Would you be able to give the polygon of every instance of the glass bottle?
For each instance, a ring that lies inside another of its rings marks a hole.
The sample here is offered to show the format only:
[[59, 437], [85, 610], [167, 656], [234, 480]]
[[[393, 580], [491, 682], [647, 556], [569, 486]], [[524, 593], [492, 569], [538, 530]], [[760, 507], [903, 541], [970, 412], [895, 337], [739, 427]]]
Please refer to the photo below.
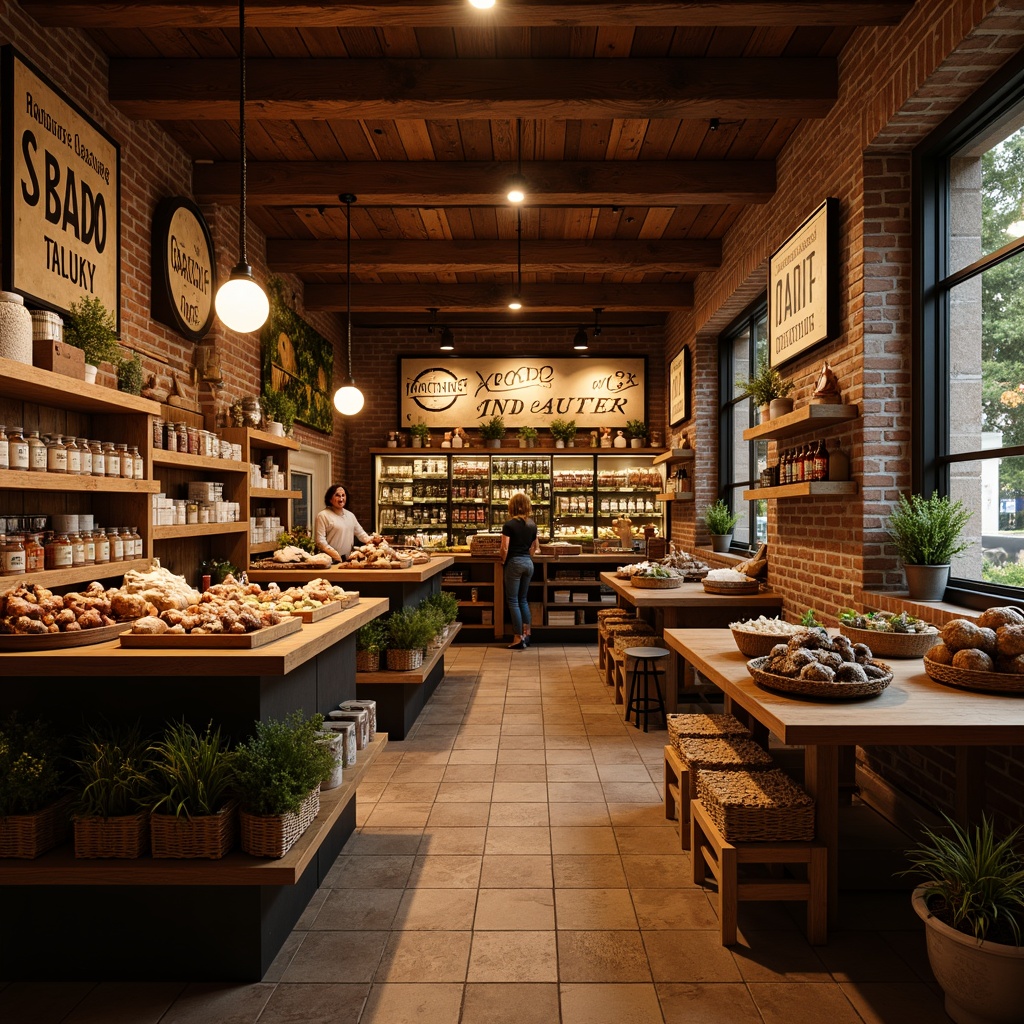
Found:
[[96, 477], [105, 477], [106, 456], [102, 444], [97, 440], [91, 440], [89, 444], [92, 455], [92, 475]]
[[110, 562], [119, 562], [124, 560], [124, 547], [121, 535], [117, 527], [110, 527], [107, 532], [110, 545]]
[[71, 568], [73, 564], [73, 552], [70, 540], [66, 533], [54, 533], [46, 544], [44, 554], [46, 569], [58, 569]]
[[47, 460], [46, 465], [46, 472], [66, 474], [68, 470], [68, 461], [67, 450], [61, 434], [52, 436], [46, 450]]
[[14, 426], [8, 438], [9, 468], [13, 470], [29, 470], [29, 448], [26, 440], [23, 435], [21, 426]]
[[32, 533], [26, 535], [25, 545], [26, 563], [26, 572], [31, 573], [45, 570], [45, 554], [41, 534]]
[[119, 478], [121, 475], [121, 461], [119, 452], [116, 450], [112, 442], [103, 442], [103, 450], [105, 461], [105, 469], [104, 476], [107, 478]]
[[110, 544], [109, 539], [103, 527], [97, 526], [94, 531], [95, 549], [95, 562], [97, 565], [110, 563]]
[[48, 462], [46, 445], [40, 438], [38, 430], [31, 430], [26, 440], [28, 455], [28, 464], [26, 468], [32, 472], [46, 472]]
[[812, 479], [816, 481], [828, 480], [828, 456], [827, 447], [824, 440], [819, 440], [815, 449], [813, 474]]
[[67, 464], [67, 473], [71, 475], [81, 475], [81, 452], [74, 437], [69, 436], [64, 439], [64, 445], [66, 450]]
[[143, 558], [143, 541], [136, 526], [131, 526], [130, 530], [133, 546], [133, 558]]
[[134, 540], [131, 534], [129, 527], [125, 526], [120, 528], [120, 536], [122, 543], [123, 559], [127, 561], [131, 560], [135, 557]]
[[80, 456], [80, 474], [84, 476], [88, 475], [92, 475], [92, 451], [87, 438], [81, 437], [76, 440]]
[[0, 469], [6, 469], [10, 468], [9, 463], [9, 459], [8, 438], [5, 432], [5, 425], [0, 424]]
[[134, 469], [133, 478], [139, 480], [143, 479], [144, 474], [142, 457], [137, 446], [131, 446], [129, 451], [134, 463]]
[[83, 538], [81, 534], [76, 532], [69, 535], [72, 551], [72, 566], [77, 567], [85, 565], [85, 546]]
[[6, 576], [23, 575], [26, 571], [26, 554], [24, 541], [21, 534], [9, 534], [0, 551], [2, 574]]
[[92, 530], [83, 530], [81, 532], [84, 548], [84, 561], [86, 565], [93, 565], [96, 561], [96, 548], [95, 535]]
[[120, 478], [125, 479], [134, 479], [134, 460], [129, 454], [127, 444], [122, 443], [115, 446], [120, 461], [119, 474]]

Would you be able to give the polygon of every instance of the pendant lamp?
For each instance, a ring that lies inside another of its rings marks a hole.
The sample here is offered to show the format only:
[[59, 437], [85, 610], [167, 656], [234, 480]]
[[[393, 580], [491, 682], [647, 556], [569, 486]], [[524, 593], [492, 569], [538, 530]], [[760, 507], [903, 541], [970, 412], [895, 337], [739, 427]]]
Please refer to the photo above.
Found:
[[508, 201], [517, 204], [525, 201], [526, 191], [526, 184], [522, 169], [522, 119], [517, 117], [517, 171], [510, 180], [507, 195]]
[[521, 209], [517, 209], [517, 271], [516, 286], [514, 294], [508, 304], [510, 310], [517, 311], [522, 308], [521, 294], [522, 288], [521, 236], [522, 227], [521, 220]]
[[335, 407], [340, 414], [350, 416], [358, 413], [364, 405], [364, 397], [361, 391], [356, 387], [352, 372], [351, 286], [351, 204], [357, 200], [355, 195], [347, 193], [338, 197], [346, 204], [347, 218], [346, 273], [346, 326], [348, 383], [336, 391], [333, 400]]
[[442, 330], [440, 341], [440, 351], [445, 352], [450, 352], [454, 351], [454, 334], [448, 326], [444, 326]]
[[589, 341], [587, 333], [584, 327], [580, 326], [575, 335], [573, 341], [573, 348], [577, 351], [587, 351], [589, 347]]
[[233, 269], [228, 280], [218, 289], [214, 302], [217, 314], [225, 326], [240, 333], [255, 332], [265, 323], [269, 315], [269, 300], [264, 290], [254, 279], [252, 268], [247, 262], [246, 247], [246, 111], [245, 0], [239, 0], [240, 61], [240, 99], [239, 103], [240, 159], [239, 256], [239, 262]]

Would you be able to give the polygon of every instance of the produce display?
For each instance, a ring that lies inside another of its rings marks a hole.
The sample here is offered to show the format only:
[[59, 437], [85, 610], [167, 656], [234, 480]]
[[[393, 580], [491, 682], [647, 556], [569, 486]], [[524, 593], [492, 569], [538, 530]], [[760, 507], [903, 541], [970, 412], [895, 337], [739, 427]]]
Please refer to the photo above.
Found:
[[940, 632], [941, 642], [930, 649], [926, 656], [929, 661], [968, 670], [1024, 675], [1024, 614], [1012, 607], [995, 607], [987, 610], [975, 621], [964, 619], [955, 619], [947, 623]]
[[775, 645], [762, 667], [763, 671], [786, 677], [826, 683], [862, 683], [884, 679], [891, 674], [877, 663], [872, 663], [873, 653], [866, 644], [853, 644], [842, 634], [831, 639], [824, 629], [802, 629], [793, 634], [787, 643]]
[[688, 553], [673, 548], [669, 554], [659, 562], [646, 561], [618, 567], [616, 575], [620, 578], [630, 578], [634, 576], [646, 576], [650, 578], [665, 578], [680, 577], [692, 580], [702, 578], [708, 571], [708, 566]]
[[295, 564], [320, 568], [329, 568], [333, 563], [331, 556], [323, 552], [311, 553], [299, 547], [292, 545], [286, 545], [275, 550], [272, 555], [272, 560], [276, 563], [287, 565]]
[[729, 628], [746, 632], [765, 635], [780, 635], [791, 636], [804, 631], [805, 627], [799, 624], [786, 622], [778, 618], [770, 618], [762, 615], [757, 618], [730, 623]]
[[127, 596], [117, 589], [106, 590], [99, 582], [93, 582], [82, 592], [69, 593], [62, 596], [36, 584], [23, 584], [11, 591], [0, 595], [0, 634], [39, 634], [70, 633], [113, 625], [121, 621], [146, 614], [153, 607], [143, 600], [140, 609], [134, 600], [124, 600]]
[[385, 540], [376, 543], [372, 542], [354, 548], [342, 564], [341, 568], [348, 568], [361, 569], [366, 568], [395, 569], [408, 567], [411, 563], [411, 558], [394, 549]]
[[843, 609], [838, 616], [840, 625], [882, 633], [903, 634], [938, 634], [938, 629], [932, 625], [903, 612], [896, 614], [881, 612], [858, 613], [852, 609]]

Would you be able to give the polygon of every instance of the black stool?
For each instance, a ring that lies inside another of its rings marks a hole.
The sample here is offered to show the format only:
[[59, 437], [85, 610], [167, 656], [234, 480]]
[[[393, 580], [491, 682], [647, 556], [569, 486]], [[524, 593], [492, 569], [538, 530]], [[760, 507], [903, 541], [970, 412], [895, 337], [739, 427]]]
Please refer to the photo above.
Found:
[[[631, 710], [636, 712], [636, 725], [639, 729], [642, 715], [644, 732], [648, 732], [648, 718], [651, 713], [659, 713], [666, 720], [665, 708], [658, 676], [657, 661], [670, 655], [669, 649], [655, 647], [631, 647], [624, 651], [625, 657], [634, 659], [633, 669], [626, 706], [625, 720], [629, 723]], [[656, 696], [650, 696], [650, 684], [653, 680]], [[641, 683], [643, 688], [642, 693], [638, 690]]]

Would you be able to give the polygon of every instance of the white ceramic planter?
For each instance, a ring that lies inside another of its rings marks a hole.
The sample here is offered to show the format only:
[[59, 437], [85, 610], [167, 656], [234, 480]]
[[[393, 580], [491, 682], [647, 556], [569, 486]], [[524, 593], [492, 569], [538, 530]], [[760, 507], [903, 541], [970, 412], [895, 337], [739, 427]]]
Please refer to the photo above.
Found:
[[643, 439], [639, 438], [630, 438], [630, 448], [641, 448], [643, 445]]
[[85, 366], [85, 375], [84, 379], [86, 383], [94, 384], [98, 373], [98, 367], [92, 364], [86, 363]]

